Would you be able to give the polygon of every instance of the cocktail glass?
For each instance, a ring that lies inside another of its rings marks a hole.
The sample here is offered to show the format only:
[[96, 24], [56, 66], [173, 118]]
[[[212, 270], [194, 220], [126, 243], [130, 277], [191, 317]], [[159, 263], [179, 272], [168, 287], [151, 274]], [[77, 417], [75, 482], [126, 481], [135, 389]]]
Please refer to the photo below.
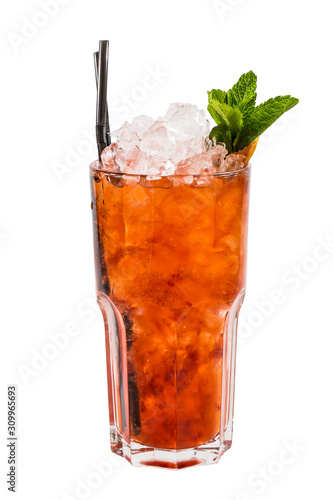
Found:
[[97, 160], [90, 167], [91, 180], [97, 296], [104, 320], [105, 328], [111, 447], [113, 452], [124, 457], [134, 465], [148, 465], [176, 469], [201, 464], [217, 463], [222, 455], [232, 444], [237, 321], [244, 296], [245, 285], [250, 166], [235, 172], [200, 175], [177, 175], [157, 178], [141, 175], [125, 175], [105, 169]]

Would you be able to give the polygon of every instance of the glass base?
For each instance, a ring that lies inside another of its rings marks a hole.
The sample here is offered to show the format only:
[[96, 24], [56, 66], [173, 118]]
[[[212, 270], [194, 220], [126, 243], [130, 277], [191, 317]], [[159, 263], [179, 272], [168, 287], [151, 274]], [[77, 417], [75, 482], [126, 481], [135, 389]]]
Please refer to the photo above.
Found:
[[217, 464], [221, 456], [230, 448], [232, 443], [231, 439], [221, 443], [219, 436], [212, 440], [204, 444], [197, 447], [177, 450], [170, 450], [145, 446], [133, 440], [128, 444], [120, 435], [115, 426], [110, 426], [110, 438], [111, 450], [116, 454], [125, 458], [134, 466], [149, 466], [166, 468], [175, 470], [193, 466], [202, 465]]

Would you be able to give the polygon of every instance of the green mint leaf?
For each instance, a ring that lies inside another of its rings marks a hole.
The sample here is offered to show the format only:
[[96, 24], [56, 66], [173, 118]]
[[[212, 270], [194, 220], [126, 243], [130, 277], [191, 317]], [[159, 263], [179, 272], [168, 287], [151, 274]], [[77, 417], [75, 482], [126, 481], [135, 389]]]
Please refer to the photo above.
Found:
[[217, 124], [224, 124], [229, 129], [232, 134], [236, 135], [241, 129], [243, 124], [242, 119], [242, 114], [237, 108], [233, 108], [227, 104], [223, 104], [215, 100], [211, 100], [210, 104], [208, 106], [208, 110], [212, 116], [215, 120]]
[[[216, 141], [219, 142], [224, 142], [230, 148], [227, 150], [231, 151], [233, 142], [237, 137], [243, 125], [243, 120], [241, 111], [225, 103], [227, 95], [225, 92], [213, 89], [208, 95], [209, 103], [207, 108], [216, 123], [221, 126], [218, 128], [216, 127], [212, 130], [217, 134]], [[211, 133], [211, 138], [214, 137]]]
[[257, 95], [255, 92], [253, 95], [249, 95], [249, 96], [245, 98], [239, 103], [238, 108], [242, 113], [243, 115], [243, 121], [247, 120], [246, 119], [252, 112], [255, 107]]
[[226, 103], [229, 105], [233, 107], [237, 107], [237, 101], [232, 91], [232, 89], [230, 89], [226, 94]]
[[229, 152], [230, 153], [242, 150], [257, 138], [283, 114], [297, 104], [299, 100], [290, 96], [279, 96], [264, 103], [256, 107], [256, 99], [257, 77], [251, 70], [241, 76], [236, 84], [227, 92], [218, 89], [214, 89], [208, 93], [208, 110], [217, 124], [211, 131], [210, 138], [215, 137], [217, 142], [224, 142]]
[[224, 124], [220, 124], [215, 127], [211, 130], [210, 136], [209, 136], [212, 141], [214, 137], [217, 143], [224, 143], [227, 150], [230, 151], [232, 148], [232, 136], [230, 130]]
[[294, 107], [300, 100], [297, 99], [288, 95], [286, 96], [280, 96], [270, 99], [264, 103], [254, 108], [245, 118], [243, 123], [243, 127], [238, 136], [234, 144], [235, 150], [240, 150], [247, 146], [263, 133], [268, 128], [281, 116], [287, 111]]
[[[249, 117], [252, 113], [255, 107], [256, 99], [257, 96], [255, 92], [253, 95], [248, 95], [244, 100], [239, 103], [239, 110], [241, 111], [243, 120], [243, 124], [247, 121]], [[237, 151], [237, 145], [241, 131], [239, 131], [237, 135], [234, 139], [232, 146], [232, 152]]]
[[219, 105], [224, 103], [227, 93], [220, 90], [213, 89], [212, 91], [208, 92], [208, 103], [209, 101], [208, 108], [207, 108], [212, 117], [217, 124], [224, 123], [226, 122], [220, 112]]
[[208, 93], [208, 97], [209, 103], [211, 99], [214, 99], [222, 103], [224, 103], [226, 100], [227, 93], [219, 89], [213, 89], [213, 90], [206, 92]]
[[219, 124], [223, 122], [222, 118], [219, 112], [213, 104], [208, 104], [207, 109], [216, 123]]
[[219, 89], [214, 89], [208, 93], [208, 110], [215, 122], [223, 127], [213, 129], [217, 137], [215, 137], [217, 142], [224, 142], [229, 152], [233, 152], [243, 125], [243, 119], [248, 116], [255, 106], [257, 77], [251, 70], [250, 72], [242, 75], [237, 83], [227, 93]]
[[[217, 101], [212, 100], [208, 106], [208, 110], [215, 119], [219, 126], [213, 129], [210, 135], [210, 138], [215, 137], [216, 142], [224, 142], [229, 152], [234, 151], [233, 144], [238, 137], [243, 125], [242, 113], [237, 108], [233, 108], [225, 104], [218, 103]], [[217, 136], [214, 135], [215, 132], [219, 132]], [[221, 139], [222, 133], [223, 135], [223, 139]]]
[[228, 104], [240, 108], [240, 103], [245, 100], [246, 101], [255, 95], [257, 86], [257, 76], [251, 71], [242, 75], [239, 79], [237, 83], [229, 90], [227, 94], [228, 100]]

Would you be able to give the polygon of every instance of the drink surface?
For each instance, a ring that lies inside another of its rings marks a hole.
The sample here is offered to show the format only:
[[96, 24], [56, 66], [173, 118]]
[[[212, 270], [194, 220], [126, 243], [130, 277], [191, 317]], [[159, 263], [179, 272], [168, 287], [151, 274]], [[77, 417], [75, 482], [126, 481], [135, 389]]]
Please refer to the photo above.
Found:
[[[121, 337], [122, 327], [126, 338], [114, 339], [114, 348], [121, 360], [123, 403], [115, 418], [119, 432], [128, 440], [147, 446], [166, 449], [183, 449], [196, 447], [215, 439], [225, 429], [229, 402], [223, 395], [223, 374], [226, 351], [225, 327], [232, 306], [244, 294], [245, 280], [249, 183], [250, 169], [224, 174], [201, 176], [171, 176], [155, 180], [142, 176], [125, 176], [100, 170], [97, 162], [90, 167], [93, 196], [95, 251], [98, 293], [107, 296], [113, 305], [118, 324], [112, 335]], [[117, 389], [114, 385], [111, 407], [117, 407]]]

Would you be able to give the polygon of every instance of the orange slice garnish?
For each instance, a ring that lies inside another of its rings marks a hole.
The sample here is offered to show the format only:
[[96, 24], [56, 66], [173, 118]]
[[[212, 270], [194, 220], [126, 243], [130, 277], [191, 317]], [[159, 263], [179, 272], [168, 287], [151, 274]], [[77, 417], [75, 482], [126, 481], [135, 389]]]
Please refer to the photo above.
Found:
[[258, 138], [250, 144], [250, 145], [235, 153], [237, 155], [243, 155], [246, 157], [246, 161], [245, 165], [247, 165], [256, 149], [258, 141]]

